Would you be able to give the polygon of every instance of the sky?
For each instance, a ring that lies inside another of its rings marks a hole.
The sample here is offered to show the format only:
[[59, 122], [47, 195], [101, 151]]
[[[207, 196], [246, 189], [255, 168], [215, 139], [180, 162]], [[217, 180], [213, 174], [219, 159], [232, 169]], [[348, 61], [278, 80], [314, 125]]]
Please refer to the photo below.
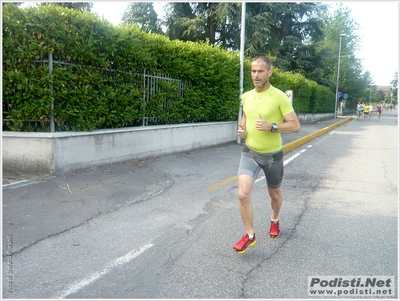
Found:
[[[356, 33], [361, 39], [360, 50], [355, 56], [363, 60], [364, 71], [368, 70], [373, 78], [376, 85], [389, 85], [394, 78], [395, 72], [399, 71], [399, 24], [400, 2], [394, 1], [361, 1], [357, 2], [351, 1], [344, 1], [343, 4], [352, 10], [351, 17], [360, 25], [360, 29]], [[342, 44], [346, 40], [342, 38]]]
[[[344, 5], [351, 9], [351, 17], [360, 25], [360, 29], [355, 33], [361, 38], [360, 47], [360, 51], [356, 53], [356, 57], [362, 60], [364, 71], [369, 71], [376, 85], [391, 85], [390, 83], [394, 78], [395, 74], [399, 69], [399, 26], [400, 2], [396, 1], [341, 1]], [[126, 8], [131, 1], [93, 1], [92, 11], [105, 18], [115, 25], [119, 23]], [[160, 18], [163, 14], [163, 6], [168, 2], [154, 2], [154, 7]], [[329, 4], [334, 7], [337, 1], [324, 1], [324, 3]], [[342, 39], [342, 43], [345, 43], [345, 39]]]

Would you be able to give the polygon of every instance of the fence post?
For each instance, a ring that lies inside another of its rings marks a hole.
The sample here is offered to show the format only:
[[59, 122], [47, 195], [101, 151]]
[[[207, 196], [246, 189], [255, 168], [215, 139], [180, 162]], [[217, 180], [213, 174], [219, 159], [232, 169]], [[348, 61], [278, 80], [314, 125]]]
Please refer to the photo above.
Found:
[[145, 126], [145, 122], [146, 106], [146, 69], [144, 69], [143, 74], [143, 111], [142, 122], [142, 126]]
[[[52, 77], [53, 65], [53, 61], [52, 52], [49, 52], [48, 55], [49, 66], [50, 84], [50, 91], [52, 97], [53, 95], [53, 88]], [[50, 129], [51, 133], [54, 133], [55, 131], [54, 118], [54, 103], [52, 98], [51, 102], [50, 107], [51, 116], [50, 114]]]

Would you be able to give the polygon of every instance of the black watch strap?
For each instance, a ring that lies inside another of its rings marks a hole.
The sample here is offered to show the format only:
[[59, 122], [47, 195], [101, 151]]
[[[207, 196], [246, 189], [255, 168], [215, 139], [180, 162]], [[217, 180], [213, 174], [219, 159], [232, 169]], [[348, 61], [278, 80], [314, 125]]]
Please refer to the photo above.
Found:
[[278, 129], [278, 125], [276, 123], [272, 123], [271, 132], [276, 133]]

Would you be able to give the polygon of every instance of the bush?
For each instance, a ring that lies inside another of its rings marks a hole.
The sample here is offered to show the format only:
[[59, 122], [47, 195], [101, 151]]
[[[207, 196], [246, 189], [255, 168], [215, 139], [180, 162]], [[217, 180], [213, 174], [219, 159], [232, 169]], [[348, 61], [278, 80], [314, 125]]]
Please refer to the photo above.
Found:
[[[81, 12], [57, 6], [43, 6], [21, 9], [12, 3], [5, 3], [3, 7], [3, 129], [17, 131], [50, 131], [51, 106], [53, 102], [55, 127], [56, 131], [86, 131], [104, 128], [112, 128], [150, 124], [158, 124], [211, 121], [235, 121], [237, 117], [240, 101], [239, 75], [240, 67], [240, 54], [207, 44], [170, 40], [164, 36], [144, 33], [135, 25], [115, 26], [88, 12]], [[270, 82], [284, 91], [290, 89], [294, 90], [294, 109], [299, 112], [334, 110], [329, 103], [333, 96], [327, 89], [307, 80], [299, 74], [284, 73], [276, 69]], [[245, 59], [244, 91], [253, 89], [250, 73], [250, 59]], [[48, 68], [49, 52], [54, 60], [51, 76]], [[153, 75], [151, 86], [147, 85], [148, 74]], [[168, 74], [167, 78], [159, 77], [158, 74]], [[37, 121], [35, 127], [28, 120]]]

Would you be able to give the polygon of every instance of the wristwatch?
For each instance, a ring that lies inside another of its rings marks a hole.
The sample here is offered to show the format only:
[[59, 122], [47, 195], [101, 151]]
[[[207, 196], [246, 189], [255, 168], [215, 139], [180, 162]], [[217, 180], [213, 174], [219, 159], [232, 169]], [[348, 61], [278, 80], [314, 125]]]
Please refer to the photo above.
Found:
[[272, 133], [276, 133], [278, 129], [278, 125], [276, 123], [272, 123], [271, 131]]

